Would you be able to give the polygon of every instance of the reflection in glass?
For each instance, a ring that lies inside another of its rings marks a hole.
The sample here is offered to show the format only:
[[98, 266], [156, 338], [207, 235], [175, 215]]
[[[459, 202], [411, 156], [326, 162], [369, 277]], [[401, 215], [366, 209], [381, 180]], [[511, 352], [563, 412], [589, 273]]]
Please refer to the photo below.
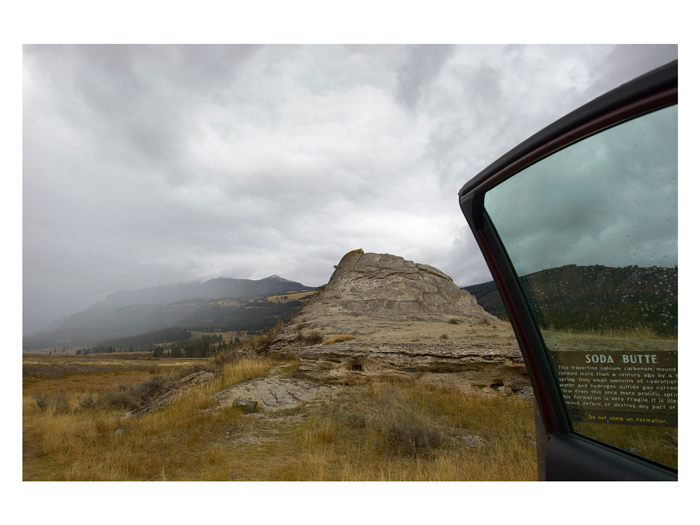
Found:
[[485, 207], [512, 262], [552, 360], [575, 430], [677, 468], [677, 270], [678, 258], [677, 105], [636, 118], [592, 136], [555, 153], [510, 178], [486, 194]]

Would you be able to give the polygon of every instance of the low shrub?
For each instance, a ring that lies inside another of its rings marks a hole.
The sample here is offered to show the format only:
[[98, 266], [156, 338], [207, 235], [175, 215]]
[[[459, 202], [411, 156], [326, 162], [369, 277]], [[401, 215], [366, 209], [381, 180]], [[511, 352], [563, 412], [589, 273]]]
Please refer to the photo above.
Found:
[[322, 334], [318, 331], [313, 331], [306, 335], [304, 339], [307, 344], [319, 344], [323, 342], [323, 338]]
[[384, 443], [390, 454], [413, 457], [422, 456], [430, 456], [433, 450], [445, 444], [445, 439], [442, 433], [428, 425], [425, 420], [421, 418], [412, 411], [401, 409], [383, 421], [381, 431]]
[[297, 334], [295, 340], [301, 342], [299, 343], [310, 345], [315, 344], [319, 344], [323, 342], [323, 337], [321, 333], [317, 330], [312, 331], [306, 334], [299, 329], [297, 329]]
[[130, 392], [125, 390], [111, 390], [103, 393], [97, 404], [102, 407], [113, 409], [134, 410], [142, 405], [135, 396]]
[[278, 323], [277, 325], [268, 331], [261, 335], [257, 336], [250, 340], [250, 347], [254, 350], [259, 352], [263, 352], [267, 351], [273, 342], [276, 337], [285, 325], [282, 323]]
[[236, 351], [228, 351], [226, 352], [220, 352], [215, 355], [213, 359], [215, 366], [221, 368], [225, 366], [226, 364], [234, 362], [238, 357]]
[[44, 410], [49, 407], [50, 402], [50, 398], [47, 394], [43, 393], [42, 393], [34, 397], [36, 404], [40, 410]]
[[70, 402], [70, 396], [65, 390], [61, 390], [51, 395], [44, 393], [34, 396], [34, 400], [37, 406], [41, 411], [45, 411], [51, 408], [51, 412], [55, 415], [68, 414], [74, 412]]
[[[174, 372], [167, 377], [160, 374], [154, 375], [142, 383], [135, 385], [120, 384], [114, 388], [100, 392], [96, 397], [92, 394], [86, 394], [79, 401], [75, 410], [108, 409], [133, 410], [154, 398], [162, 392], [166, 385], [176, 380], [178, 373]], [[51, 399], [43, 393], [37, 401], [37, 405], [43, 409], [49, 404], [53, 405], [55, 413], [73, 413], [67, 394], [60, 392]], [[189, 375], [189, 369], [185, 375]]]
[[357, 429], [362, 429], [366, 428], [367, 424], [367, 418], [364, 413], [354, 412], [346, 412], [344, 415], [344, 420], [347, 425], [352, 428]]
[[156, 375], [149, 379], [132, 388], [132, 394], [143, 403], [149, 401], [157, 396], [163, 389], [166, 383], [166, 379], [160, 375]]
[[80, 401], [79, 406], [80, 409], [88, 409], [92, 408], [95, 404], [95, 400], [91, 394], [88, 394]]
[[70, 402], [68, 394], [64, 390], [60, 390], [55, 396], [53, 401], [54, 409], [54, 414], [68, 414], [73, 411]]

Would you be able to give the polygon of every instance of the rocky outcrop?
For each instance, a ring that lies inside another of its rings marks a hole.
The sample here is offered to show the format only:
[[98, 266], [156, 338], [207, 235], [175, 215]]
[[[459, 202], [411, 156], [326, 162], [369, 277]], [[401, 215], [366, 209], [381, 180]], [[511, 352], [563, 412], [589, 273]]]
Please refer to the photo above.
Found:
[[170, 406], [182, 394], [193, 388], [204, 385], [214, 378], [214, 373], [203, 370], [200, 370], [185, 377], [169, 385], [154, 399], [127, 414], [129, 416], [141, 415]]
[[[448, 276], [436, 268], [387, 254], [364, 253], [361, 249], [345, 255], [338, 264], [326, 287], [312, 298], [291, 323], [277, 335], [268, 351], [297, 354], [301, 361], [300, 372], [314, 378], [344, 382], [387, 376], [404, 377], [435, 384], [449, 384], [465, 390], [478, 389], [495, 393], [526, 391], [529, 387], [529, 380], [520, 351], [510, 326], [485, 311], [468, 292], [459, 289]], [[339, 334], [350, 334], [341, 342], [334, 342]]]
[[255, 412], [271, 412], [298, 407], [303, 403], [311, 402], [319, 398], [327, 397], [334, 390], [331, 386], [320, 384], [316, 382], [290, 378], [269, 376], [241, 382], [216, 393], [213, 398], [217, 410], [230, 406], [240, 399], [251, 400], [258, 403]]
[[346, 254], [338, 264], [323, 294], [309, 305], [309, 312], [337, 313], [368, 313], [375, 317], [405, 316], [415, 320], [426, 320], [447, 315], [471, 318], [480, 317], [495, 319], [478, 305], [476, 299], [467, 292], [458, 288], [450, 277], [434, 267], [416, 263], [388, 254], [365, 253], [360, 249]]

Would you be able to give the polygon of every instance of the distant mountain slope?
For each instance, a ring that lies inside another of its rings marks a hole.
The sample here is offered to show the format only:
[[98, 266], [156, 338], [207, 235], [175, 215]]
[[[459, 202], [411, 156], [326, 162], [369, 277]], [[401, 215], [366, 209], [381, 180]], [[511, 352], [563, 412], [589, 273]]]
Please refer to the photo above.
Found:
[[476, 298], [479, 305], [480, 305], [487, 311], [493, 315], [505, 314], [505, 308], [503, 304], [499, 293], [494, 281], [490, 281], [485, 283], [464, 287], [462, 289], [467, 291]]
[[[661, 335], [677, 332], [678, 268], [644, 267], [633, 266], [614, 268], [599, 265], [589, 266], [568, 265], [563, 267], [548, 269], [524, 276], [520, 280], [525, 292], [536, 306], [535, 314], [541, 326], [577, 330], [593, 330], [626, 329], [642, 325], [650, 328]], [[462, 288], [476, 297], [478, 303], [486, 310], [495, 315], [506, 313], [494, 281]]]
[[192, 333], [185, 329], [173, 327], [147, 332], [134, 336], [105, 340], [98, 345], [104, 347], [116, 347], [126, 349], [134, 348], [135, 350], [139, 350], [152, 348], [156, 344], [188, 340], [192, 337]]
[[[286, 302], [273, 302], [253, 300], [236, 309], [221, 309], [214, 315], [213, 309], [203, 309], [184, 320], [179, 324], [200, 331], [263, 331], [273, 327], [280, 322], [286, 322], [302, 305], [302, 301], [294, 300]], [[206, 311], [207, 317], [203, 316]]]
[[224, 278], [217, 278], [202, 282], [196, 282], [154, 287], [128, 291], [118, 291], [107, 296], [105, 300], [94, 304], [90, 308], [98, 311], [111, 310], [123, 306], [143, 304], [167, 304], [187, 299], [198, 298], [210, 299], [221, 298], [245, 298], [249, 299], [310, 288], [300, 283], [284, 279], [276, 275], [259, 280]]
[[[137, 290], [112, 293], [103, 301], [94, 304], [86, 310], [74, 314], [60, 323], [53, 323], [51, 327], [31, 336], [25, 337], [23, 347], [27, 349], [86, 344], [91, 344], [111, 338], [130, 336], [174, 326], [210, 325], [212, 321], [240, 307], [243, 302], [252, 299], [304, 290], [314, 290], [315, 288], [274, 276], [259, 280], [220, 278], [200, 283], [188, 283], [171, 286], [162, 286]], [[224, 302], [219, 299], [230, 299]]]

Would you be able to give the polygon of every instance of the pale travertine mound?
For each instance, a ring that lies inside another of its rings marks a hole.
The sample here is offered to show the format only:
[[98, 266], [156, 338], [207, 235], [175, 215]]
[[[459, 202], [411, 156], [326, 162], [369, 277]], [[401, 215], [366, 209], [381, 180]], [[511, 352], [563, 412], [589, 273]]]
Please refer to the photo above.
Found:
[[491, 320], [496, 319], [484, 311], [473, 296], [455, 285], [450, 277], [433, 267], [415, 263], [393, 255], [365, 253], [361, 249], [350, 252], [342, 258], [323, 293], [309, 304], [308, 313], [369, 313], [373, 316], [388, 317], [403, 315], [416, 320], [428, 320], [437, 316], [436, 320], [446, 315], [472, 319], [485, 317]]
[[[529, 391], [529, 380], [520, 351], [510, 326], [486, 312], [468, 292], [459, 289], [447, 275], [435, 268], [388, 254], [365, 253], [360, 249], [345, 255], [337, 266], [326, 288], [312, 298], [291, 323], [274, 340], [268, 351], [297, 354], [302, 362], [300, 372], [318, 379], [343, 381], [392, 376], [409, 378], [436, 384], [456, 386], [464, 390], [480, 389], [487, 392]], [[332, 342], [339, 334], [347, 334], [338, 342]]]

